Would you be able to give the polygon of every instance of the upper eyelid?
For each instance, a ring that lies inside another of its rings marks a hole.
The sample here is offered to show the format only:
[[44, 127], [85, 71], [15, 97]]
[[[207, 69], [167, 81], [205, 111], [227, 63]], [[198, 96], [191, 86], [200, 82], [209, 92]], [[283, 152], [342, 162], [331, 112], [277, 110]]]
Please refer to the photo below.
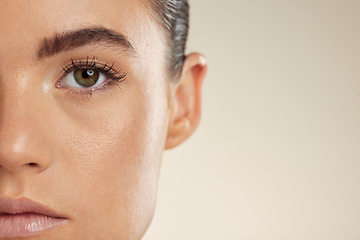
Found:
[[[69, 71], [70, 68], [72, 70], [75, 69], [93, 68], [96, 66], [101, 66], [100, 70], [101, 69], [104, 69], [108, 67], [108, 64], [106, 63], [104, 64], [99, 62], [97, 58], [93, 57], [89, 62], [89, 58], [87, 58], [85, 62], [85, 60], [73, 60], [75, 59], [71, 58], [71, 63], [67, 64], [62, 67], [64, 71]], [[112, 63], [110, 68], [111, 70], [114, 66], [114, 63]]]
[[114, 76], [118, 75], [119, 78], [122, 78], [127, 75], [126, 73], [120, 74], [120, 76], [119, 74], [121, 71], [114, 68], [115, 63], [114, 62], [110, 65], [107, 63], [103, 63], [99, 62], [97, 58], [93, 57], [90, 61], [88, 57], [86, 60], [75, 60], [71, 59], [71, 63], [70, 63], [66, 65], [62, 66], [63, 71], [65, 74], [69, 73], [74, 70], [79, 69], [93, 69], [98, 71], [106, 75], [113, 76]]

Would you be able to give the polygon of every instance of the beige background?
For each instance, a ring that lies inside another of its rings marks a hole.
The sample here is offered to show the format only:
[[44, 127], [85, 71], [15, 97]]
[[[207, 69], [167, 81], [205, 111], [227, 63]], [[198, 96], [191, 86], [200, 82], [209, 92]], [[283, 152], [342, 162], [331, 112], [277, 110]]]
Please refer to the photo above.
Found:
[[360, 66], [360, 1], [352, 0], [322, 1], [316, 0], [190, 0], [192, 18], [189, 51], [199, 51], [207, 55], [211, 66], [204, 90], [204, 109], [202, 125], [193, 137], [182, 146], [165, 154], [160, 185], [157, 212], [145, 240], [257, 240], [306, 239], [347, 240], [360, 239]]

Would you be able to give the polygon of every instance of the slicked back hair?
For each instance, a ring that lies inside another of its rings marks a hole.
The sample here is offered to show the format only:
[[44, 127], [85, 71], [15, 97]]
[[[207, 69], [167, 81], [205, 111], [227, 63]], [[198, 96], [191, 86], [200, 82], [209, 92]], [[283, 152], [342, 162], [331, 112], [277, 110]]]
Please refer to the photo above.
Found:
[[167, 65], [169, 72], [173, 74], [177, 74], [181, 71], [185, 57], [185, 51], [189, 28], [189, 7], [188, 0], [150, 0], [153, 10], [158, 21], [164, 29], [168, 44]]

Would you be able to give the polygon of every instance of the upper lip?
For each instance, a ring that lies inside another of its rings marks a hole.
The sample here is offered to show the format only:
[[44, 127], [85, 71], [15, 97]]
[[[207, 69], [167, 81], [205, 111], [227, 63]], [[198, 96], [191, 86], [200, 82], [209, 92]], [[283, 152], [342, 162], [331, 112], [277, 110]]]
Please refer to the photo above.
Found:
[[23, 214], [27, 213], [34, 214], [43, 215], [56, 218], [66, 218], [55, 211], [45, 206], [30, 199], [26, 198], [13, 199], [9, 198], [0, 197], [0, 214]]

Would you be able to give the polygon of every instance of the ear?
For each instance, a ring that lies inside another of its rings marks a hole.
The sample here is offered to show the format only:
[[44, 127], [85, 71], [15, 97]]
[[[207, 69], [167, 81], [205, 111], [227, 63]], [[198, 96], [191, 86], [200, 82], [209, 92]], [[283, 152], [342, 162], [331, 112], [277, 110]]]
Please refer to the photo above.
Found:
[[170, 119], [168, 129], [168, 133], [165, 145], [165, 149], [169, 149], [175, 147], [185, 141], [196, 129], [199, 123], [201, 115], [202, 84], [206, 74], [208, 66], [206, 58], [198, 53], [192, 53], [186, 57], [180, 77], [176, 85], [171, 88], [171, 101], [170, 99], [171, 108]]

